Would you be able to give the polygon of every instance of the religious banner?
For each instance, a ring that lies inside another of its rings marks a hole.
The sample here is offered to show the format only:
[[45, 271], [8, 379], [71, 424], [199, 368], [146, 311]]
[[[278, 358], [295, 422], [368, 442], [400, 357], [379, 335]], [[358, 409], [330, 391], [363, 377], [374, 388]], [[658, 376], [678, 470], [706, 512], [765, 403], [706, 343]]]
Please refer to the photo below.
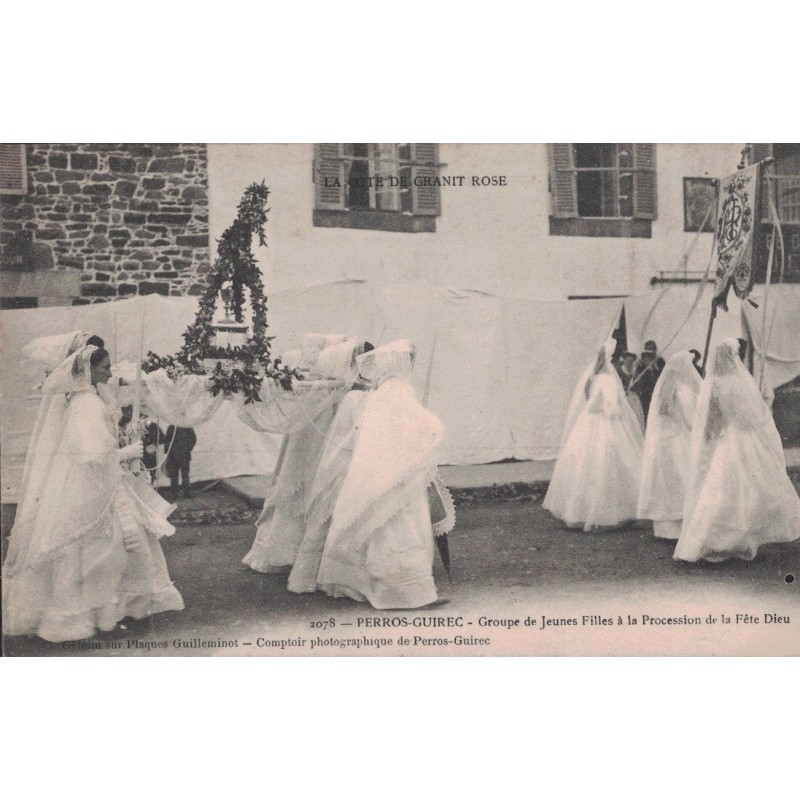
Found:
[[754, 273], [754, 232], [757, 215], [758, 190], [760, 185], [760, 164], [755, 164], [726, 178], [721, 181], [719, 194], [716, 239], [716, 277], [713, 302], [727, 311], [727, 295], [731, 284], [737, 297], [746, 299], [753, 285]]

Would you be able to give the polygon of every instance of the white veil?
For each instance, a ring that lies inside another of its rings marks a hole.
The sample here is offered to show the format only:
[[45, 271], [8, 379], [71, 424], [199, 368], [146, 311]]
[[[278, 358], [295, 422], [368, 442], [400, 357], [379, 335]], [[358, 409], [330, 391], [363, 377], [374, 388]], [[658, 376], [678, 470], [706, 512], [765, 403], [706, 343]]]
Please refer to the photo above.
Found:
[[[29, 443], [17, 498], [16, 525], [26, 519], [31, 512], [31, 502], [40, 495], [43, 486], [46, 481], [50, 463], [62, 433], [67, 402], [66, 394], [77, 390], [79, 383], [83, 389], [90, 385], [90, 379], [83, 385], [87, 366], [90, 374], [89, 358], [95, 347], [84, 347], [84, 341], [90, 334], [80, 331], [65, 334], [39, 338], [26, 345], [22, 352], [42, 366], [47, 375], [41, 387], [42, 395]], [[79, 374], [73, 379], [72, 373], [74, 368]], [[62, 383], [64, 392], [59, 391]]]
[[91, 366], [90, 362], [91, 356], [98, 348], [93, 345], [84, 345], [63, 360], [47, 377], [42, 386], [43, 395], [71, 394], [88, 389], [91, 385]]
[[693, 363], [693, 354], [688, 351], [681, 351], [670, 357], [660, 375], [652, 396], [644, 445], [643, 468], [638, 517], [645, 519], [681, 519], [685, 483], [689, 465], [689, 446], [695, 410], [702, 380]]
[[568, 409], [559, 446], [559, 451], [563, 448], [577, 420], [588, 404], [591, 391], [591, 382], [595, 375], [606, 372], [616, 375], [616, 371], [611, 361], [617, 345], [616, 339], [608, 338], [593, 360], [582, 373], [575, 387]]
[[[785, 458], [779, 433], [776, 428], [770, 411], [762, 398], [757, 385], [739, 357], [739, 341], [734, 338], [727, 338], [718, 345], [710, 364], [698, 398], [692, 431], [690, 465], [683, 515], [684, 520], [691, 518], [718, 441], [727, 427], [733, 425], [742, 430], [753, 432], [768, 448], [772, 455], [785, 471]], [[752, 476], [756, 481], [759, 476]]]
[[73, 353], [83, 346], [92, 334], [79, 330], [68, 333], [36, 338], [27, 344], [22, 351], [27, 358], [40, 364], [47, 374], [53, 371], [69, 355]]
[[357, 549], [370, 532], [378, 528], [408, 503], [408, 492], [414, 491], [415, 478], [423, 478], [423, 490], [435, 475], [435, 465], [431, 461], [434, 448], [444, 439], [443, 424], [416, 400], [414, 390], [407, 380], [413, 366], [414, 348], [409, 340], [399, 340], [365, 354], [357, 358], [361, 375], [380, 384], [367, 398], [357, 424], [359, 431], [354, 455], [334, 511], [329, 541], [347, 541], [347, 548]]
[[[77, 419], [69, 397], [91, 389], [91, 356], [97, 347], [83, 346], [62, 361], [48, 376], [43, 386], [43, 407], [46, 412], [30, 445], [4, 572], [11, 576], [54, 555], [78, 537], [99, 534], [103, 531], [103, 520], [109, 510], [111, 493], [110, 488], [118, 478], [118, 463], [116, 459], [116, 441], [111, 434], [99, 429], [94, 420]], [[78, 468], [87, 454], [98, 455], [97, 465]], [[81, 502], [74, 502], [72, 497], [79, 497]]]

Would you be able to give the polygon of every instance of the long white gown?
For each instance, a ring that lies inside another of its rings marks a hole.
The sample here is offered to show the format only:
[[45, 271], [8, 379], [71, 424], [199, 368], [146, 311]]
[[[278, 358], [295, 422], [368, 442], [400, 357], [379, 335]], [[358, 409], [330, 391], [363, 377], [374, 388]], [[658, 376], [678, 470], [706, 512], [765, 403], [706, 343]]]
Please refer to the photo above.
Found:
[[298, 593], [309, 593], [319, 590], [318, 575], [323, 552], [335, 506], [354, 453], [358, 435], [357, 423], [367, 396], [364, 390], [350, 390], [339, 404], [334, 420], [328, 431], [323, 452], [318, 464], [305, 509], [305, 531], [300, 543], [288, 583], [289, 590]]
[[[616, 342], [610, 339], [601, 350], [594, 368], [584, 373], [575, 390], [559, 452], [543, 506], [569, 527], [586, 531], [612, 527], [636, 519], [641, 469], [643, 438], [635, 413], [625, 398], [622, 384], [611, 362]], [[589, 389], [586, 397], [587, 380]]]
[[276, 572], [294, 564], [305, 532], [305, 507], [315, 475], [318, 462], [326, 442], [326, 436], [336, 411], [336, 404], [333, 397], [330, 403], [316, 410], [305, 426], [285, 435], [275, 473], [275, 480], [266, 495], [262, 511], [258, 519], [256, 536], [250, 550], [242, 560], [253, 570], [264, 573]]
[[702, 381], [694, 366], [692, 352], [682, 351], [672, 356], [667, 362], [656, 384], [651, 403], [647, 430], [645, 436], [642, 476], [638, 505], [638, 518], [653, 520], [655, 537], [678, 540], [680, 533], [690, 458], [690, 447], [693, 418]]
[[47, 477], [38, 496], [26, 498], [26, 513], [15, 521], [3, 570], [3, 627], [5, 635], [33, 635], [54, 642], [82, 639], [112, 628], [125, 617], [141, 618], [163, 611], [183, 609], [183, 599], [170, 580], [159, 538], [175, 532], [166, 519], [173, 508], [145, 483], [120, 466], [114, 412], [89, 385], [68, 397], [50, 398], [50, 413], [57, 419], [57, 430], [49, 426], [39, 440], [40, 458], [31, 460], [34, 475], [39, 464], [46, 465]]
[[[347, 384], [355, 376], [351, 375], [353, 354], [360, 345], [355, 338], [328, 334], [306, 335], [307, 344], [303, 363], [318, 374], [341, 382], [341, 390], [331, 392], [323, 402], [308, 402], [299, 395], [296, 399], [297, 407], [287, 420], [279, 458], [275, 468], [273, 482], [266, 492], [262, 511], [257, 521], [256, 536], [250, 550], [243, 559], [244, 564], [261, 573], [281, 572], [294, 565], [306, 533], [306, 511], [319, 462], [328, 439], [328, 433]], [[327, 345], [321, 352], [317, 349], [322, 343]]]
[[433, 577], [434, 539], [427, 488], [435, 476], [434, 449], [443, 439], [442, 423], [416, 401], [413, 389], [406, 379], [413, 363], [411, 344], [403, 339], [362, 356], [361, 374], [373, 378], [365, 367], [374, 364], [376, 389], [369, 393], [360, 416], [356, 448], [335, 507], [318, 574], [318, 585], [332, 596], [346, 596], [359, 601], [367, 601], [377, 609], [418, 608], [436, 601], [438, 596]]
[[787, 474], [782, 444], [770, 412], [763, 400], [755, 382], [740, 360], [737, 339], [726, 339], [718, 346], [702, 387], [693, 426], [689, 473], [681, 533], [674, 554], [675, 560], [717, 562], [733, 557], [752, 561], [761, 545], [794, 541], [800, 538], [800, 500]]

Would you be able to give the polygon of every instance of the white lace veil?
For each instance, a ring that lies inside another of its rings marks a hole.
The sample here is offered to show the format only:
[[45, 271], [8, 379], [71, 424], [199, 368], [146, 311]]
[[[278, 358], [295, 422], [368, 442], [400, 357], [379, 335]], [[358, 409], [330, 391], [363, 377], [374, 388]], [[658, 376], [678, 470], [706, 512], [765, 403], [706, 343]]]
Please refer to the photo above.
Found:
[[690, 465], [683, 517], [687, 519], [691, 517], [716, 447], [728, 428], [733, 427], [750, 432], [762, 440], [785, 470], [785, 458], [780, 437], [769, 409], [762, 398], [756, 383], [739, 357], [739, 341], [734, 338], [727, 338], [718, 345], [711, 360], [698, 398], [692, 431]]

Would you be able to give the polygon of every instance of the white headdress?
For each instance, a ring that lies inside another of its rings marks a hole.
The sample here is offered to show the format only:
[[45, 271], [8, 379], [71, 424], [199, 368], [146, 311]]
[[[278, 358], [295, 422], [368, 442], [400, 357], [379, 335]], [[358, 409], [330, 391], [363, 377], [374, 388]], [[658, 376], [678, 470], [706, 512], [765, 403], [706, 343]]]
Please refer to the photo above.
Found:
[[377, 385], [390, 378], [396, 378], [407, 379], [412, 372], [416, 351], [409, 339], [402, 339], [390, 343], [358, 356], [356, 360], [359, 374], [366, 379]]
[[42, 388], [42, 394], [70, 394], [90, 388], [91, 384], [91, 367], [90, 360], [91, 356], [98, 348], [92, 345], [84, 345], [66, 358], [50, 373], [44, 382]]
[[24, 347], [22, 352], [28, 358], [39, 363], [48, 373], [52, 371], [63, 362], [66, 357], [84, 345], [90, 336], [87, 332], [79, 330], [57, 335], [41, 337], [33, 340]]
[[315, 363], [319, 354], [327, 347], [345, 342], [350, 337], [340, 334], [330, 334], [308, 333], [304, 335], [301, 347], [304, 360], [311, 365]]
[[327, 377], [344, 379], [350, 376], [353, 371], [353, 357], [359, 345], [358, 341], [354, 336], [340, 343], [328, 346], [321, 351], [317, 359], [316, 371]]

